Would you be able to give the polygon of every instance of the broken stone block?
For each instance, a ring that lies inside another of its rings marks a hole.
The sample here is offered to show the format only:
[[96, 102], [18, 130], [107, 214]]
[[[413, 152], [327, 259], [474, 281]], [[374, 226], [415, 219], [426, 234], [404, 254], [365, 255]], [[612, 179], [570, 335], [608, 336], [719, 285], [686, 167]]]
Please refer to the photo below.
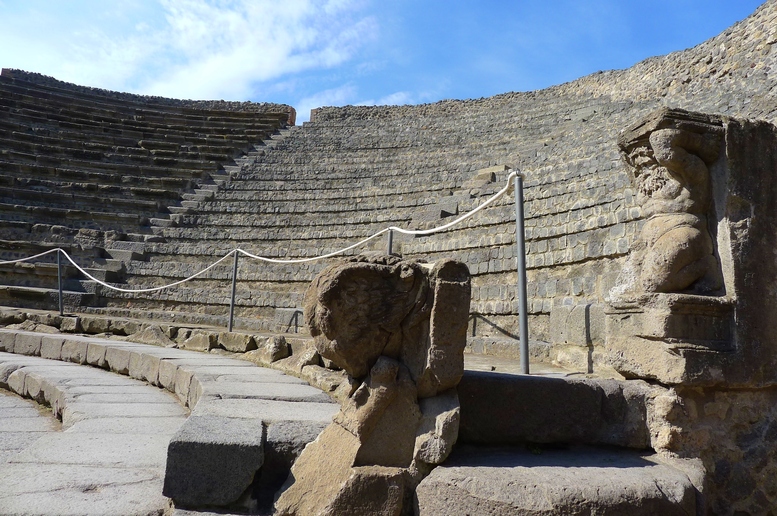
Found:
[[131, 334], [129, 338], [130, 341], [140, 343], [168, 347], [175, 347], [176, 343], [169, 339], [167, 334], [163, 331], [161, 327], [157, 325], [150, 325], [144, 329]]
[[218, 334], [218, 344], [226, 350], [238, 353], [243, 353], [257, 349], [257, 344], [253, 335], [233, 332], [222, 332]]
[[178, 345], [182, 349], [194, 350], [207, 352], [217, 347], [217, 336], [210, 333], [198, 330], [193, 330], [191, 335]]
[[78, 333], [82, 331], [81, 323], [79, 317], [63, 317], [59, 329], [63, 332], [74, 333]]
[[290, 349], [286, 339], [282, 336], [273, 336], [268, 338], [260, 345], [256, 351], [266, 362], [272, 363], [287, 357], [290, 355]]

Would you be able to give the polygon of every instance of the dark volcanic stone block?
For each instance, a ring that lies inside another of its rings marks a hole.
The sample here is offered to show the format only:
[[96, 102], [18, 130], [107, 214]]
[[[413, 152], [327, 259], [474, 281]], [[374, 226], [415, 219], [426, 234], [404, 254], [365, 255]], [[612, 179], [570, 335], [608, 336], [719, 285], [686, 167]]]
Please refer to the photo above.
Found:
[[224, 506], [236, 501], [250, 485], [264, 460], [263, 444], [264, 428], [261, 420], [207, 416], [191, 416], [169, 443], [163, 494], [173, 499], [177, 505], [185, 507]]

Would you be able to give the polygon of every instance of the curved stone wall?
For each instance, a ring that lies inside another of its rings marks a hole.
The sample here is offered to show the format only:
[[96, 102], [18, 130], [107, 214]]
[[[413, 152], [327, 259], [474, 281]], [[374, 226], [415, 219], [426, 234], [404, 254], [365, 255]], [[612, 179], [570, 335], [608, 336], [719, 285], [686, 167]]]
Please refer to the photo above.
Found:
[[[756, 13], [718, 36], [691, 49], [646, 60], [626, 70], [602, 72], [544, 90], [505, 94], [479, 100], [447, 101], [418, 106], [321, 108], [314, 111], [310, 122], [296, 128], [274, 146], [245, 161], [211, 195], [186, 201], [186, 209], [169, 215], [169, 222], [152, 230], [159, 241], [117, 242], [114, 248], [143, 254], [125, 261], [128, 286], [157, 286], [188, 276], [237, 246], [264, 256], [287, 257], [311, 256], [338, 249], [391, 224], [409, 228], [429, 227], [452, 220], [450, 216], [470, 210], [502, 186], [508, 165], [526, 172], [526, 214], [531, 336], [536, 342], [591, 342], [599, 338], [599, 307], [614, 284], [643, 219], [616, 142], [619, 132], [661, 106], [776, 121], [777, 4], [768, 1]], [[475, 348], [513, 354], [517, 325], [515, 292], [514, 207], [507, 197], [461, 227], [436, 236], [395, 239], [395, 250], [409, 257], [433, 260], [443, 256], [465, 261], [473, 274], [471, 335]], [[238, 327], [279, 330], [296, 328], [304, 285], [326, 264], [277, 266], [241, 260], [237, 304]], [[231, 265], [224, 265], [202, 278], [172, 290], [146, 295], [127, 295], [101, 290], [101, 298], [115, 313], [178, 317], [223, 325], [228, 308]], [[374, 242], [371, 248], [385, 249], [385, 242]]]

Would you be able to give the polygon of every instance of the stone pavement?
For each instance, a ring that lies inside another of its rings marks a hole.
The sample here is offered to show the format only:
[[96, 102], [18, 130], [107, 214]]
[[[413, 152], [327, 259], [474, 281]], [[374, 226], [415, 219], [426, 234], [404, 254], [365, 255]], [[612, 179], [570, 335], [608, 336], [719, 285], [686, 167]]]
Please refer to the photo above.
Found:
[[46, 433], [58, 431], [61, 427], [60, 423], [52, 416], [51, 412], [32, 401], [24, 399], [8, 391], [0, 390], [0, 465], [4, 464], [17, 454], [23, 451]]
[[4, 395], [0, 400], [0, 449], [9, 450], [0, 456], [0, 511], [3, 515], [143, 515], [162, 514], [169, 502], [162, 494], [167, 447], [170, 439], [186, 419], [188, 412], [171, 394], [142, 382], [90, 367], [39, 358], [0, 353], [0, 381], [19, 394], [41, 400], [48, 397], [54, 410], [62, 415], [62, 432], [53, 417], [43, 417], [34, 406], [12, 395]]

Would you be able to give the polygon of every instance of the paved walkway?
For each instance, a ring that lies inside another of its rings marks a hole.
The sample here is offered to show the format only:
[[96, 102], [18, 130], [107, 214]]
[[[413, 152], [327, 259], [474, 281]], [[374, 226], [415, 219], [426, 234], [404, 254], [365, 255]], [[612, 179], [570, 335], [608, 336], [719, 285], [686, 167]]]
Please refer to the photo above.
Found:
[[[4, 515], [161, 515], [169, 503], [162, 493], [167, 446], [172, 436], [185, 421], [189, 412], [170, 393], [135, 380], [95, 368], [69, 363], [0, 352], [0, 376], [4, 375], [13, 390], [34, 398], [43, 399], [43, 390], [55, 384], [58, 395], [47, 392], [46, 399], [54, 400], [53, 409], [62, 415], [62, 430], [53, 417], [44, 415], [30, 402], [4, 392], [0, 400], [0, 457], [0, 512]], [[48, 384], [41, 387], [44, 377]]]
[[34, 443], [47, 432], [55, 432], [61, 430], [61, 425], [58, 420], [54, 418], [50, 410], [40, 406], [36, 402], [28, 400], [7, 391], [0, 390], [0, 470], [2, 470], [2, 465]]

